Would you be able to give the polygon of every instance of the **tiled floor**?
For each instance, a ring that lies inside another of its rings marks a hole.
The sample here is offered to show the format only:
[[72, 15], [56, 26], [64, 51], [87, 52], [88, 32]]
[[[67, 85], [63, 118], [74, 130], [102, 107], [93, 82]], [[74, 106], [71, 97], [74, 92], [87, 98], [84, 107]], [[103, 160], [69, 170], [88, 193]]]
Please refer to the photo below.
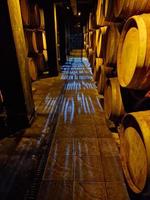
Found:
[[99, 102], [99, 97], [94, 82], [93, 82], [90, 68], [86, 59], [81, 60], [80, 58], [73, 59], [69, 58], [70, 65], [63, 66], [61, 79], [65, 81], [64, 90], [62, 96], [63, 100], [60, 108], [59, 117], [52, 144], [49, 154], [38, 196], [38, 200], [125, 200], [129, 199], [124, 182], [122, 172], [119, 156], [119, 153], [115, 143], [111, 137], [111, 133], [107, 127], [105, 122], [104, 113]]

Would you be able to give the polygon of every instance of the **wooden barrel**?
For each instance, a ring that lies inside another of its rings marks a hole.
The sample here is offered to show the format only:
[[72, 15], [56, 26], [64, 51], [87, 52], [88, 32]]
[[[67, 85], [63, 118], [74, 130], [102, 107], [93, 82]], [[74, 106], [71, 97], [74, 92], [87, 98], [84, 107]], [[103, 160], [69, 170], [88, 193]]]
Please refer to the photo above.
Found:
[[93, 53], [91, 57], [92, 57], [91, 60], [91, 65], [92, 69], [94, 69], [96, 61], [96, 56], [94, 50]]
[[21, 13], [22, 17], [23, 25], [28, 26], [29, 26], [30, 22], [30, 8], [28, 0], [20, 0], [20, 5]]
[[109, 22], [106, 21], [103, 13], [104, 4], [103, 0], [98, 0], [97, 3], [96, 18], [96, 25], [99, 26], [105, 26], [109, 25]]
[[116, 3], [112, 0], [104, 0], [103, 3], [103, 13], [105, 20], [109, 20], [108, 21], [113, 19], [114, 16], [112, 11], [113, 9], [114, 3]]
[[106, 36], [107, 26], [103, 27], [102, 28], [101, 26], [100, 31], [98, 38], [96, 50], [96, 54], [98, 58], [104, 58], [105, 54], [106, 40]]
[[86, 33], [85, 36], [85, 41], [88, 46], [89, 41], [88, 38], [88, 33]]
[[37, 45], [39, 52], [43, 52], [42, 51], [47, 49], [46, 38], [45, 32], [43, 31], [37, 31], [36, 33]]
[[88, 19], [89, 23], [88, 28], [89, 26], [89, 31], [92, 31], [93, 29], [92, 17], [92, 13], [89, 13], [89, 21]]
[[45, 21], [44, 10], [43, 9], [39, 9], [40, 17], [40, 27], [41, 29], [45, 29]]
[[40, 26], [40, 10], [38, 4], [32, 4], [30, 7], [30, 26], [33, 28], [39, 28]]
[[36, 63], [37, 67], [37, 70], [39, 74], [40, 74], [45, 71], [45, 66], [46, 68], [45, 64], [46, 64], [44, 55], [42, 54], [44, 53], [38, 53], [35, 58]]
[[0, 89], [0, 113], [2, 111], [3, 107], [3, 101], [4, 103], [3, 97]]
[[128, 18], [130, 16], [132, 16], [138, 14], [145, 13], [149, 13], [150, 11], [150, 1], [148, 0], [131, 0], [133, 1], [129, 0], [116, 0], [114, 4], [114, 15], [115, 17]]
[[37, 72], [37, 68], [34, 58], [30, 57], [28, 57], [27, 60], [27, 65], [29, 70], [29, 74], [32, 81], [38, 80], [37, 79], [38, 75]]
[[90, 48], [92, 48], [92, 41], [93, 31], [90, 31], [88, 35], [89, 36], [88, 43]]
[[43, 46], [43, 49], [46, 50], [47, 48], [47, 47], [46, 34], [44, 30], [42, 33]]
[[43, 54], [46, 64], [48, 61], [48, 55], [47, 50], [43, 50]]
[[88, 57], [92, 56], [93, 54], [93, 49], [92, 48], [88, 48]]
[[2, 104], [4, 102], [2, 92], [1, 94], [1, 89], [0, 92], [0, 104]]
[[106, 34], [106, 47], [105, 62], [107, 65], [111, 65], [116, 66], [117, 62], [117, 53], [119, 44], [120, 34], [118, 27], [119, 26], [115, 24], [111, 24], [107, 29]]
[[126, 115], [122, 121], [122, 127], [123, 127], [120, 134], [120, 151], [122, 164], [127, 183], [132, 190], [133, 192], [138, 193], [142, 192], [146, 184], [146, 181], [149, 181], [150, 177], [150, 111], [148, 110], [149, 111], [144, 111], [131, 113]]
[[25, 39], [27, 52], [28, 56], [32, 55], [31, 56], [37, 53], [38, 53], [38, 48], [37, 43], [36, 32], [32, 30], [28, 29], [25, 29], [24, 31], [25, 35]]
[[92, 37], [91, 40], [92, 38], [91, 45], [92, 50], [93, 48], [94, 54], [95, 52], [96, 37], [96, 31], [93, 31]]
[[101, 65], [99, 69], [99, 77], [97, 87], [99, 94], [103, 94], [104, 92], [105, 85], [106, 81], [108, 75], [111, 74], [112, 68], [108, 67], [104, 65]]
[[97, 48], [99, 37], [101, 31], [100, 28], [96, 29], [95, 33], [96, 31], [95, 35], [96, 33], [95, 40], [95, 44], [96, 48]]
[[123, 104], [122, 99], [120, 88], [120, 86], [117, 78], [111, 78], [106, 81], [106, 82], [104, 90], [104, 107], [105, 115], [107, 119], [115, 120], [123, 116], [125, 112], [124, 113], [124, 108]]
[[97, 57], [97, 48], [100, 31], [100, 27], [98, 30], [97, 28], [94, 32], [93, 30], [92, 39], [92, 48], [94, 52], [96, 55]]
[[88, 56], [88, 52], [89, 46], [90, 45], [86, 44], [85, 49]]
[[101, 5], [101, 0], [98, 0], [97, 3], [96, 17], [96, 23], [98, 27], [100, 24], [100, 19]]
[[148, 89], [150, 86], [150, 58], [149, 60], [150, 52], [150, 22], [149, 17], [150, 19], [150, 14], [144, 14], [142, 15], [134, 16], [130, 18], [129, 19], [124, 26], [120, 39], [117, 58], [117, 68], [118, 78], [121, 86], [133, 89]]
[[94, 81], [98, 82], [100, 74], [100, 70], [101, 66], [103, 63], [103, 59], [101, 58], [96, 58], [95, 61], [94, 71], [93, 76]]

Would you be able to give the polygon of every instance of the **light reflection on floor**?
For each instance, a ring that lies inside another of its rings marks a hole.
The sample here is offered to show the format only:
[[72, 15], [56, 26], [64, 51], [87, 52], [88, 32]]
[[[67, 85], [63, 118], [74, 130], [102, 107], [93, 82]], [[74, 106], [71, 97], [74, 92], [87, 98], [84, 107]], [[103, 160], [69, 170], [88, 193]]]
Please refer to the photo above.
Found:
[[[65, 123], [67, 122], [72, 123], [74, 120], [75, 116], [85, 115], [89, 116], [95, 114], [97, 110], [99, 111], [103, 111], [103, 109], [100, 103], [98, 94], [96, 90], [96, 86], [94, 80], [93, 82], [92, 74], [89, 62], [86, 58], [81, 59], [79, 58], [73, 59], [75, 58], [70, 58], [67, 64], [63, 66], [62, 65], [62, 69], [61, 80], [65, 80], [63, 92], [61, 95], [55, 95], [51, 94], [51, 92], [48, 93], [45, 98], [40, 101], [35, 101], [37, 102], [36, 107], [36, 112], [40, 114], [46, 114], [48, 115], [48, 119], [47, 121], [51, 122], [52, 122], [57, 110], [58, 104], [60, 101], [62, 105], [60, 111], [60, 116], [64, 118], [63, 119]], [[45, 129], [47, 128], [48, 122], [46, 126], [45, 124]]]
[[97, 88], [93, 80], [90, 64], [86, 58], [80, 59], [82, 58], [75, 58], [77, 59], [70, 58], [68, 62], [71, 65], [66, 65], [62, 66], [62, 74], [61, 78], [62, 80], [66, 80], [65, 87], [64, 85], [65, 94], [62, 106], [61, 113], [64, 119], [64, 122], [70, 121], [70, 123], [72, 123], [74, 119], [75, 115], [79, 115], [83, 114], [86, 115], [90, 115], [95, 113], [95, 105], [97, 108], [97, 104], [101, 112], [103, 110], [101, 104], [100, 104], [98, 96], [94, 95], [92, 95], [93, 90]]

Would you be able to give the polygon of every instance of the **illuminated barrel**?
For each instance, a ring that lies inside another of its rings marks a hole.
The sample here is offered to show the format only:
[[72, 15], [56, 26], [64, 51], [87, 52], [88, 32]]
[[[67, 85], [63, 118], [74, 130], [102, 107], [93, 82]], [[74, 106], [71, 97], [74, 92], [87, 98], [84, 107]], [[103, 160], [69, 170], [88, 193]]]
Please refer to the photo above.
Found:
[[30, 26], [34, 28], [39, 28], [40, 26], [40, 10], [38, 4], [31, 4], [30, 7]]
[[100, 72], [101, 65], [103, 64], [103, 59], [99, 58], [96, 58], [95, 61], [94, 71], [93, 75], [93, 79], [97, 82], [99, 80]]
[[37, 66], [37, 70], [39, 74], [40, 74], [45, 71], [46, 65], [45, 58], [43, 54], [44, 53], [38, 53], [35, 58], [36, 64]]
[[21, 13], [22, 17], [23, 25], [28, 26], [29, 26], [30, 22], [30, 8], [28, 0], [20, 0], [20, 5]]
[[106, 49], [105, 51], [106, 47], [106, 36], [107, 26], [103, 27], [101, 27], [100, 30], [98, 37], [96, 50], [96, 54], [98, 58], [104, 58], [105, 57], [105, 53]]
[[111, 78], [106, 81], [104, 92], [104, 109], [106, 118], [109, 119], [113, 120], [118, 119], [124, 115], [124, 113], [125, 113], [123, 104], [122, 99], [120, 88], [120, 86], [117, 78]]
[[25, 37], [26, 47], [27, 53], [30, 57], [31, 54], [31, 56], [37, 53], [38, 53], [38, 48], [37, 44], [36, 31], [30, 30], [31, 29], [27, 29], [24, 31]]
[[142, 192], [145, 186], [147, 181], [149, 181], [150, 177], [150, 111], [141, 111], [143, 112], [139, 112], [131, 113], [127, 114], [122, 121], [122, 127], [123, 127], [120, 134], [120, 150], [121, 158], [123, 169], [127, 183], [133, 192], [138, 193]]
[[120, 39], [117, 58], [117, 68], [118, 78], [121, 86], [133, 89], [146, 89], [150, 88], [150, 58], [149, 60], [150, 54], [150, 22], [149, 17], [150, 19], [150, 14], [144, 14], [142, 15], [134, 16], [128, 19], [128, 20], [124, 26]]
[[142, 13], [149, 13], [150, 11], [150, 1], [148, 0], [131, 0], [133, 1], [129, 0], [116, 0], [114, 4], [114, 16], [116, 17], [127, 18], [134, 15]]
[[107, 39], [106, 46], [105, 62], [105, 64], [110, 65], [116, 66], [117, 62], [117, 53], [119, 44], [120, 34], [118, 27], [116, 24], [112, 24], [107, 28], [106, 35], [106, 41]]
[[45, 21], [44, 10], [43, 9], [39, 9], [40, 17], [40, 27], [41, 29], [45, 29]]
[[99, 94], [103, 94], [104, 93], [105, 83], [106, 85], [107, 76], [111, 74], [112, 70], [112, 68], [110, 67], [104, 66], [106, 65], [101, 65], [99, 68], [99, 77], [97, 87]]
[[36, 34], [37, 45], [39, 52], [43, 52], [42, 51], [47, 49], [46, 38], [45, 32], [43, 31], [37, 31]]
[[38, 75], [37, 72], [37, 68], [34, 58], [28, 57], [27, 60], [27, 65], [29, 70], [29, 74], [32, 81], [38, 80], [37, 79]]

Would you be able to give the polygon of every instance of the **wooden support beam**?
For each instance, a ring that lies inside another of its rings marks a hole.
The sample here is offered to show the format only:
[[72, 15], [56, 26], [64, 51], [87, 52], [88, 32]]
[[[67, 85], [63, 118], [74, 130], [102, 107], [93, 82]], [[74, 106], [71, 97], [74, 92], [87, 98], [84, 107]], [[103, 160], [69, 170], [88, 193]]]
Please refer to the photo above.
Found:
[[32, 92], [31, 83], [29, 76], [29, 74], [26, 63], [26, 56], [25, 41], [21, 16], [19, 0], [2, 0], [0, 4], [0, 26], [2, 27], [0, 35], [0, 88], [2, 92], [6, 109], [9, 128], [12, 130], [17, 130], [21, 128], [25, 127], [29, 125], [34, 113], [34, 104], [32, 96]]
[[57, 45], [58, 41], [57, 36], [57, 21], [56, 10], [56, 6], [54, 2], [52, 1], [45, 1], [43, 8], [44, 9], [45, 21], [45, 26], [47, 42], [48, 59], [48, 63], [49, 71], [50, 76], [57, 76], [58, 74], [58, 56]]
[[57, 11], [58, 23], [59, 36], [60, 46], [60, 63], [61, 65], [65, 64], [66, 60], [67, 50], [67, 43], [66, 39], [67, 41], [66, 34], [66, 17], [64, 9], [61, 7], [57, 7]]

